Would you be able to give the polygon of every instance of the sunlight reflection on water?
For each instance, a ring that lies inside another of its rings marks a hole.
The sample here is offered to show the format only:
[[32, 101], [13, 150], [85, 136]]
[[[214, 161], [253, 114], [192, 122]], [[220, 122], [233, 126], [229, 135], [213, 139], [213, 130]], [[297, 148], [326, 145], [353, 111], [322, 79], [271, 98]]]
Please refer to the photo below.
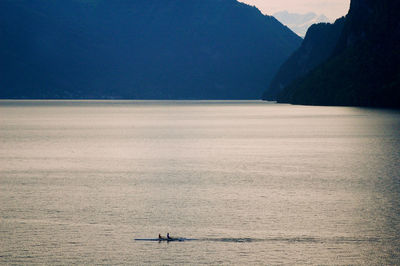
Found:
[[[0, 263], [97, 264], [203, 264], [304, 264], [398, 264], [400, 252], [399, 238], [400, 226], [400, 112], [378, 109], [279, 105], [255, 101], [28, 101], [0, 101]], [[135, 241], [134, 238], [152, 238], [168, 232], [176, 236], [198, 240], [166, 243]]]

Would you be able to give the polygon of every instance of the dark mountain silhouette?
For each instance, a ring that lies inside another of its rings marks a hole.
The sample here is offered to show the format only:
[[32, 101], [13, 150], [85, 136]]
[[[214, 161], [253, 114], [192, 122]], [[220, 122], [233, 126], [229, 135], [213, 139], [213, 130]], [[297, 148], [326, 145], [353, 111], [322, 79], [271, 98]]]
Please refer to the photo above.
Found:
[[294, 80], [306, 74], [328, 58], [333, 52], [342, 31], [345, 19], [340, 17], [334, 24], [324, 23], [315, 24], [310, 27], [300, 48], [294, 52], [284, 64], [280, 68], [278, 72], [273, 79], [269, 87], [265, 92], [262, 99], [275, 101], [280, 92]]
[[278, 97], [278, 102], [287, 102], [295, 104], [330, 105], [340, 105], [386, 107], [400, 107], [400, 2], [396, 0], [352, 0], [350, 10], [340, 37], [332, 56], [325, 62], [303, 77], [291, 83]]
[[145, 99], [257, 99], [281, 63], [300, 45], [301, 39], [273, 17], [262, 15], [257, 9], [233, 0], [50, 0], [1, 0], [0, 5], [0, 98], [100, 98]]

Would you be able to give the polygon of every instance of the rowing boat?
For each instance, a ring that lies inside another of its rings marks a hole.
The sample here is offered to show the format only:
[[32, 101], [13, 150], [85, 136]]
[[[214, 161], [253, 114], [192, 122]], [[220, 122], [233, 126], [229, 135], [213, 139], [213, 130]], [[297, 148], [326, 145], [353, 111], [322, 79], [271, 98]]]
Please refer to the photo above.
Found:
[[189, 239], [181, 238], [155, 238], [153, 239], [135, 239], [135, 241], [152, 241], [167, 242], [171, 242], [175, 241], [178, 242], [182, 242], [186, 240], [187, 240]]

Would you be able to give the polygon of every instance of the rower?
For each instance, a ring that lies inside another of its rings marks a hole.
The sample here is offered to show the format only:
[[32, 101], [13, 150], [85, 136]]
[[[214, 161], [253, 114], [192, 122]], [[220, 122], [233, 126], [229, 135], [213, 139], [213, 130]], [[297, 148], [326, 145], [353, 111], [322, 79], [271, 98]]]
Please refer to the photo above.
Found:
[[161, 234], [159, 234], [158, 238], [161, 239], [162, 239]]
[[171, 239], [171, 236], [170, 238], [169, 233], [167, 233], [167, 239]]

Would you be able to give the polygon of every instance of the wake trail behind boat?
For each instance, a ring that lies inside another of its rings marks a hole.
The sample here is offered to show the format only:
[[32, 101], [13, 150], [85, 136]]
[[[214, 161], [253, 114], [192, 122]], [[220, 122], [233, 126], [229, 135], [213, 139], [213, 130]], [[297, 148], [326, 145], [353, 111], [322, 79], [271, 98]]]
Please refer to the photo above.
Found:
[[191, 241], [202, 242], [214, 242], [237, 243], [246, 243], [269, 242], [275, 242], [298, 243], [335, 243], [358, 242], [381, 242], [383, 239], [371, 238], [357, 238], [345, 237], [329, 238], [305, 237], [273, 237], [269, 238], [173, 238], [169, 239], [163, 238], [164, 239], [154, 238], [137, 238], [133, 240], [137, 241], [160, 242], [187, 242]]

